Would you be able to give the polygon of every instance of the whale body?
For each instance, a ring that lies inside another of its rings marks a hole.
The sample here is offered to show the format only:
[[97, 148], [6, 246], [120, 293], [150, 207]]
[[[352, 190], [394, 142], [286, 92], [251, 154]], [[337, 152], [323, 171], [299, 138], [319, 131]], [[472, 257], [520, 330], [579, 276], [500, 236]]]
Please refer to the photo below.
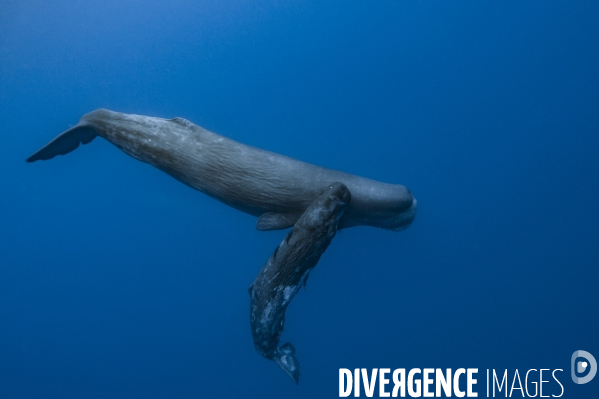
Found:
[[414, 219], [417, 202], [407, 188], [401, 185], [384, 183], [303, 162], [289, 157], [243, 144], [209, 131], [182, 118], [165, 119], [154, 117], [120, 113], [104, 109], [99, 109], [83, 116], [77, 125], [65, 131], [26, 160], [30, 162], [48, 159], [71, 152], [81, 144], [87, 144], [99, 135], [133, 157], [156, 167], [189, 186], [241, 211], [259, 217], [256, 227], [260, 230], [284, 229], [293, 226], [308, 207], [330, 183], [341, 182], [351, 191], [352, 200], [339, 222], [339, 228], [365, 225], [397, 231], [407, 228]]
[[302, 285], [305, 285], [309, 275], [335, 236], [339, 221], [350, 203], [351, 195], [346, 186], [341, 183], [335, 182], [326, 188], [306, 210], [268, 260], [249, 289], [251, 301], [250, 308], [250, 322], [255, 348], [261, 355], [276, 362], [295, 382], [299, 382], [299, 363], [295, 355], [295, 349], [290, 342], [279, 346], [279, 339], [283, 330], [286, 309]]

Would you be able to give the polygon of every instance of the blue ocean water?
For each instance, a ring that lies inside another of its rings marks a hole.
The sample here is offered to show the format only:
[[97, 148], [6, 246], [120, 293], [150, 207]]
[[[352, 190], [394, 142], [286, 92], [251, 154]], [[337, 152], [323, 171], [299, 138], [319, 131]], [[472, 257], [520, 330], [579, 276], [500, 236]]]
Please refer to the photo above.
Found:
[[[599, 23], [599, 3], [592, 1], [484, 1], [468, 2], [412, 1], [158, 1], [68, 0], [54, 2], [3, 0], [0, 5], [0, 188], [0, 398], [338, 398], [340, 368], [479, 368], [478, 397], [485, 397], [485, 370], [556, 369], [566, 398], [599, 398], [599, 379], [579, 386], [570, 379], [570, 355], [581, 348], [599, 357]], [[122, 112], [169, 118], [179, 116], [232, 139], [319, 165], [409, 187], [420, 205], [414, 224], [403, 233], [360, 227], [340, 231], [301, 291], [289, 307], [283, 339], [294, 343], [302, 369], [299, 386], [255, 352], [249, 327], [249, 297], [246, 290], [286, 232], [256, 232], [255, 220], [183, 185], [156, 169], [135, 160], [101, 139], [52, 161], [27, 164], [25, 159], [88, 112], [101, 107]], [[548, 375], [545, 394], [559, 395], [559, 385]]]

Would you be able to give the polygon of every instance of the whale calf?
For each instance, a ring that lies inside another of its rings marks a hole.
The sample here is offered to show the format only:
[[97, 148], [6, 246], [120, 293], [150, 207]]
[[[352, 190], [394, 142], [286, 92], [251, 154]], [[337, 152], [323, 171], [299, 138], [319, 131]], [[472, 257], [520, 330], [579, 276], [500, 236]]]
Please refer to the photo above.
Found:
[[350, 190], [353, 200], [339, 224], [339, 228], [364, 225], [398, 231], [407, 228], [413, 220], [416, 212], [416, 201], [408, 189], [401, 185], [383, 183], [358, 176], [317, 166], [240, 143], [209, 131], [182, 118], [166, 119], [115, 112], [104, 109], [99, 109], [83, 116], [77, 125], [67, 130], [28, 158], [28, 162], [48, 159], [71, 152], [81, 144], [87, 144], [98, 136], [107, 140], [132, 157], [154, 166], [186, 184], [232, 207], [252, 215], [259, 217], [256, 226], [259, 230], [273, 230], [291, 227], [325, 187], [332, 182], [341, 182]]
[[314, 268], [336, 233], [339, 221], [350, 202], [351, 194], [344, 184], [336, 182], [325, 189], [306, 210], [268, 260], [249, 289], [251, 299], [250, 312], [250, 323], [256, 350], [263, 356], [274, 361], [297, 383], [299, 382], [299, 363], [295, 357], [295, 348], [289, 343], [278, 345], [283, 328], [286, 308]]

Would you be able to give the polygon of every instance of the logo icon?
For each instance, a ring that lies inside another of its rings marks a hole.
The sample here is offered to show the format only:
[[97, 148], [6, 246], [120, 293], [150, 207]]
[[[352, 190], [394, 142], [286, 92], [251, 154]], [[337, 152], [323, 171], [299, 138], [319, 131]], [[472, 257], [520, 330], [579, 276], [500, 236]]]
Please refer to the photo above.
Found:
[[[594, 357], [588, 352], [581, 350], [577, 350], [572, 354], [571, 363], [571, 375], [574, 383], [579, 384], [585, 384], [589, 382], [593, 379], [596, 374], [597, 370], [597, 363]], [[590, 369], [586, 375], [582, 377], [578, 377], [577, 374], [584, 374], [590, 366]]]

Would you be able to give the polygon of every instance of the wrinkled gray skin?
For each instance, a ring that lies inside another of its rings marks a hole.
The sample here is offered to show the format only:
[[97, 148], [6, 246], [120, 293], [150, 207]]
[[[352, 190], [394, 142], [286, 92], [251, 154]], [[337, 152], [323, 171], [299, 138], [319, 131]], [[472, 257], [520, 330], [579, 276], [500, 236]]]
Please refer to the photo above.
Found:
[[289, 342], [279, 346], [279, 339], [283, 329], [286, 308], [315, 266], [335, 235], [339, 221], [350, 203], [351, 195], [346, 186], [337, 182], [328, 186], [307, 209], [268, 260], [249, 289], [251, 299], [250, 320], [255, 348], [262, 356], [275, 361], [297, 384], [299, 380], [299, 363], [294, 355], [295, 349]]
[[281, 155], [238, 143], [202, 128], [182, 118], [166, 119], [121, 113], [99, 109], [83, 116], [76, 126], [64, 132], [29, 158], [28, 162], [50, 159], [58, 155], [63, 155], [77, 148], [81, 144], [87, 144], [97, 136], [103, 137], [132, 157], [152, 165], [190, 186], [234, 208], [258, 217], [257, 228], [261, 230], [271, 230], [291, 227], [325, 187], [332, 182], [340, 182], [346, 185], [352, 193], [352, 202], [339, 224], [339, 228], [366, 225], [392, 230], [402, 230], [408, 227], [414, 218], [416, 210], [416, 200], [404, 186], [383, 183], [306, 163]]

